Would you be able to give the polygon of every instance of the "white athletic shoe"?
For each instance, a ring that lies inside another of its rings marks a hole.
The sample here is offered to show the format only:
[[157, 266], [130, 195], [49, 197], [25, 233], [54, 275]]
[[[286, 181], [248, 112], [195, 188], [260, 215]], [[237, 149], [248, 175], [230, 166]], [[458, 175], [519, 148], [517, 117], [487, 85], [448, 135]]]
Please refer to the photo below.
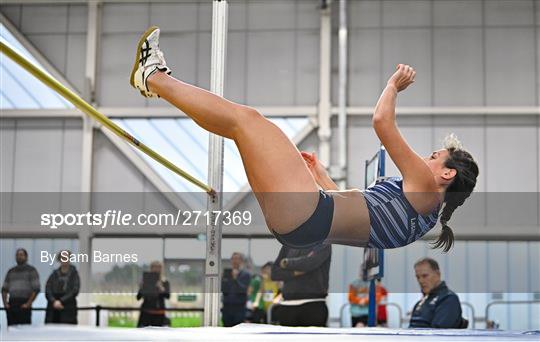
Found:
[[135, 88], [139, 90], [144, 97], [160, 97], [155, 93], [151, 92], [148, 87], [147, 82], [148, 78], [157, 71], [165, 72], [170, 75], [171, 71], [167, 66], [163, 53], [159, 48], [159, 40], [160, 30], [157, 26], [152, 26], [142, 35], [138, 43], [135, 60], [130, 79], [130, 84]]

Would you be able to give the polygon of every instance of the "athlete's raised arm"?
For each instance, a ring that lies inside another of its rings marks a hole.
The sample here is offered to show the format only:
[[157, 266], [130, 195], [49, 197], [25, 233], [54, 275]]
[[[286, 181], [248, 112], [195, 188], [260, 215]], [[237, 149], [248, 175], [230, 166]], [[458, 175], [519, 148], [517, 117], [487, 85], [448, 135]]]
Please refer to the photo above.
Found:
[[399, 64], [396, 71], [389, 79], [386, 86], [381, 95], [376, 106], [373, 117], [373, 126], [377, 135], [401, 173], [404, 181], [403, 186], [405, 192], [426, 194], [428, 196], [414, 196], [412, 205], [419, 211], [430, 211], [437, 202], [437, 187], [432, 173], [422, 157], [417, 154], [409, 145], [400, 132], [396, 122], [396, 115], [395, 111], [397, 95], [400, 91], [404, 90], [415, 81], [416, 72], [412, 67], [403, 64]]

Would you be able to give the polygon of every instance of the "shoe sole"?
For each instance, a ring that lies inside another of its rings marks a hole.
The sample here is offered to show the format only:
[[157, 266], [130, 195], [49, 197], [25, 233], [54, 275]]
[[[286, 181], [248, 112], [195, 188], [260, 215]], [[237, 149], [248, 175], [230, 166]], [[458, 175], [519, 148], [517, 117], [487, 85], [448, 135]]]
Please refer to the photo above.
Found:
[[160, 29], [156, 26], [152, 26], [146, 30], [139, 40], [137, 47], [136, 53], [135, 60], [130, 77], [130, 83], [136, 90], [135, 81], [134, 83], [135, 73], [139, 67], [138, 64], [139, 64], [140, 52], [142, 46], [151, 33], [155, 31], [156, 29]]

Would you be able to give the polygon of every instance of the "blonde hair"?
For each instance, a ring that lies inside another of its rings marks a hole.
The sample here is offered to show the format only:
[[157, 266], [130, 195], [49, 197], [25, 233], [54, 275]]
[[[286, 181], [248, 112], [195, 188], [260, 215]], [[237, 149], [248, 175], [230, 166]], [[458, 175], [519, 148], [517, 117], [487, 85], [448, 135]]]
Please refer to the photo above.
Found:
[[461, 142], [458, 138], [456, 134], [452, 133], [450, 133], [444, 138], [443, 143], [443, 148], [444, 148], [448, 150], [463, 150], [463, 146]]

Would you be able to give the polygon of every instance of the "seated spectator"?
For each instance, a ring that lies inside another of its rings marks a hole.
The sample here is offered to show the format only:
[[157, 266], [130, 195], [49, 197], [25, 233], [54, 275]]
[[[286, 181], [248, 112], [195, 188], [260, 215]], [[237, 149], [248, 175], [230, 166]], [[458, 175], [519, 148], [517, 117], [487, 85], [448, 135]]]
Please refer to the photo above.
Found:
[[165, 314], [165, 299], [170, 299], [170, 285], [163, 275], [163, 267], [161, 262], [157, 261], [153, 261], [150, 266], [150, 272], [145, 272], [142, 283], [136, 297], [137, 300], [144, 299], [140, 310], [140, 314], [137, 327], [156, 326], [169, 326], [169, 321]]
[[47, 301], [47, 307], [45, 321], [46, 324], [51, 323], [77, 324], [77, 305], [76, 296], [78, 295], [80, 286], [80, 279], [76, 268], [70, 264], [69, 258], [71, 254], [69, 250], [59, 252], [59, 257], [60, 267], [52, 272], [47, 281], [45, 294]]
[[441, 276], [439, 266], [437, 262], [430, 258], [423, 258], [416, 262], [414, 266], [417, 280], [421, 288], [423, 298], [415, 304], [413, 309], [409, 327], [414, 328], [466, 328], [469, 323], [461, 317], [462, 313], [460, 302], [458, 296], [447, 287], [444, 281], [441, 281]]
[[272, 320], [283, 326], [327, 326], [328, 310], [326, 303], [326, 298], [328, 294], [330, 264], [331, 260], [331, 245], [319, 245], [308, 249], [294, 249], [283, 246], [272, 267], [272, 280], [283, 281], [282, 295], [283, 299], [273, 310]]
[[279, 290], [279, 283], [271, 280], [271, 274], [272, 262], [268, 262], [262, 266], [260, 270], [260, 275], [256, 275], [252, 277], [248, 291], [248, 306], [249, 310], [246, 322], [267, 324], [267, 310], [277, 295]]
[[28, 254], [24, 248], [19, 248], [16, 252], [16, 261], [17, 265], [9, 270], [6, 275], [2, 288], [2, 298], [5, 309], [6, 307], [7, 325], [31, 324], [32, 304], [40, 290], [39, 276], [37, 270], [32, 266], [27, 264]]
[[251, 277], [250, 273], [243, 269], [245, 260], [244, 255], [238, 252], [234, 252], [231, 257], [231, 268], [224, 269], [221, 288], [223, 296], [222, 297], [223, 304], [222, 309], [222, 314], [223, 326], [230, 327], [244, 322], [246, 315], [247, 292]]

